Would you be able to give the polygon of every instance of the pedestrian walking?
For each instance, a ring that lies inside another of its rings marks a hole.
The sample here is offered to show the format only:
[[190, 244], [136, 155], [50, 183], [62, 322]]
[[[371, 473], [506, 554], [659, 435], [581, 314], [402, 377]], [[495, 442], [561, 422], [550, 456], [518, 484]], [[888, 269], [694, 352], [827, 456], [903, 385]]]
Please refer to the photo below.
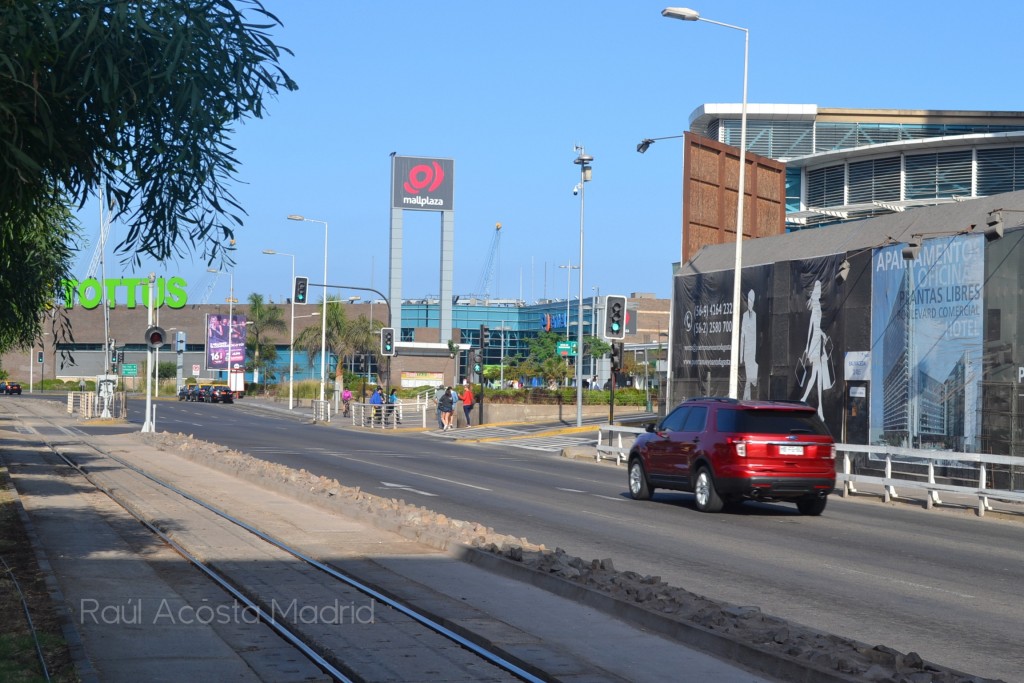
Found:
[[384, 402], [383, 391], [378, 387], [372, 394], [369, 402], [372, 407], [372, 416], [373, 424], [380, 424], [382, 419], [382, 411]]
[[439, 400], [438, 404], [442, 422], [442, 430], [451, 430], [455, 398], [452, 388], [448, 386]]
[[438, 425], [438, 429], [444, 429], [444, 424], [441, 412], [440, 402], [445, 392], [445, 386], [437, 386], [434, 397], [436, 409], [436, 417]]
[[401, 424], [401, 415], [400, 408], [401, 400], [397, 393], [396, 389], [392, 388], [388, 397], [387, 404], [387, 416], [388, 420], [394, 420], [397, 424]]
[[473, 385], [465, 384], [461, 398], [466, 421], [466, 427], [471, 426], [471, 414], [474, 403], [474, 397], [472, 387]]

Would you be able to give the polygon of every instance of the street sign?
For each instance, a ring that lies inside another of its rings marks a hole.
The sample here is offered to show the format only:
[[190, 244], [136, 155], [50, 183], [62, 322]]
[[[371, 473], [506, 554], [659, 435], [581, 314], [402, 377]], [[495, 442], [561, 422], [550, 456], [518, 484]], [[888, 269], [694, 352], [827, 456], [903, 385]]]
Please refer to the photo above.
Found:
[[564, 342], [558, 342], [556, 346], [556, 351], [559, 355], [564, 357], [569, 356], [577, 356], [578, 342], [574, 341], [566, 341]]
[[126, 363], [122, 365], [122, 375], [126, 377], [133, 377], [137, 376], [138, 372], [138, 368], [137, 364], [130, 364]]
[[193, 364], [192, 367], [192, 373], [195, 377], [196, 376], [200, 373], [200, 364]]

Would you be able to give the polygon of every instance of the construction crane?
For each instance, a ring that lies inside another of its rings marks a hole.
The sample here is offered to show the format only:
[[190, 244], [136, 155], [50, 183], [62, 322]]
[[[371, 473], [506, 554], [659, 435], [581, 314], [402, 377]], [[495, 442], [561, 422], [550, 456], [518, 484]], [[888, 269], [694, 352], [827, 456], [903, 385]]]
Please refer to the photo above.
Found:
[[500, 259], [499, 254], [502, 223], [496, 223], [495, 228], [477, 289], [478, 296], [482, 298], [487, 302], [490, 298], [494, 277], [495, 261], [499, 260], [499, 276], [500, 274]]

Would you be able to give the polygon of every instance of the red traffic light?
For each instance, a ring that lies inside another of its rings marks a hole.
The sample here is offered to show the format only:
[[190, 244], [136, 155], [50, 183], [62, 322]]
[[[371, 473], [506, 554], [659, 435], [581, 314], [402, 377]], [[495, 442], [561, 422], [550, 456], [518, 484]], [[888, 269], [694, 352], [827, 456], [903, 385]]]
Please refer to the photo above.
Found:
[[166, 333], [160, 326], [152, 326], [147, 329], [145, 337], [148, 348], [153, 349], [157, 349], [164, 345], [166, 338]]

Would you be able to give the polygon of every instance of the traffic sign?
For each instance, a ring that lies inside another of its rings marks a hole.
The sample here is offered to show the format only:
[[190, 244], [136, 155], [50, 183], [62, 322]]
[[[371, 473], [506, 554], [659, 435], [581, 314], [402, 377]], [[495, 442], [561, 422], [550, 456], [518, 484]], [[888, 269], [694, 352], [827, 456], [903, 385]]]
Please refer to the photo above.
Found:
[[567, 341], [563, 342], [558, 342], [556, 346], [556, 350], [559, 355], [564, 357], [569, 356], [577, 356], [578, 345], [578, 341]]
[[122, 365], [122, 375], [126, 377], [133, 377], [137, 376], [138, 372], [138, 365], [133, 363], [131, 364], [126, 363]]

